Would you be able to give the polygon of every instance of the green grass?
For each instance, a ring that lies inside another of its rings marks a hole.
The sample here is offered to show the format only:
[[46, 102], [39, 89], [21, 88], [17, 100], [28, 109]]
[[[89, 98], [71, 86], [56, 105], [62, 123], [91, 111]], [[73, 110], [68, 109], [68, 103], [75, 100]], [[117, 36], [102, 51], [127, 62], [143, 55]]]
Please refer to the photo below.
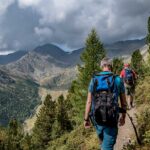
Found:
[[98, 140], [95, 130], [93, 128], [89, 129], [84, 129], [83, 125], [80, 125], [80, 126], [73, 130], [72, 132], [64, 134], [64, 135], [59, 138], [54, 140], [50, 142], [49, 141], [49, 145], [48, 150], [97, 150], [99, 145], [98, 144]]

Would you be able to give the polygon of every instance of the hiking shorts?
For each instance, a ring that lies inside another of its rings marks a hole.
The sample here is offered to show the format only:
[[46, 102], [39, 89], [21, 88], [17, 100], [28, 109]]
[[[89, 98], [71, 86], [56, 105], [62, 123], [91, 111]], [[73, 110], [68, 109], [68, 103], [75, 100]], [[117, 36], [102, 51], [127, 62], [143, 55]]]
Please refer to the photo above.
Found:
[[125, 91], [127, 96], [131, 96], [129, 95], [133, 96], [135, 93], [135, 87], [136, 86], [132, 85], [133, 86], [125, 84]]
[[100, 149], [105, 150], [113, 150], [114, 146], [115, 145], [118, 133], [118, 127], [111, 127], [96, 125], [95, 128], [96, 128], [96, 132], [99, 138], [102, 142], [100, 145]]

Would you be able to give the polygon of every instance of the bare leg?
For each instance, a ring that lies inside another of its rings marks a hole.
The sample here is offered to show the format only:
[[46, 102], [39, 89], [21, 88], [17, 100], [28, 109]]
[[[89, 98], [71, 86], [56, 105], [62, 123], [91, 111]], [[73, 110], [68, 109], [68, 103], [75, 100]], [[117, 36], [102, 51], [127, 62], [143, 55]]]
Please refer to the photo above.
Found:
[[131, 96], [129, 95], [126, 96], [128, 107], [128, 109], [131, 109]]
[[131, 95], [130, 104], [133, 109], [134, 106], [133, 102], [134, 104], [134, 94]]

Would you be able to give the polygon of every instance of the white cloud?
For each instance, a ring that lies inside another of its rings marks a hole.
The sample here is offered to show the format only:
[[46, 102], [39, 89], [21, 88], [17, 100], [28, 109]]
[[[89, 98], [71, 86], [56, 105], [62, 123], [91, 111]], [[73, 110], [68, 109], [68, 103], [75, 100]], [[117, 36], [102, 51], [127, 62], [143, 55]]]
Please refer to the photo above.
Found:
[[41, 0], [18, 0], [19, 4], [20, 7], [24, 8], [30, 6], [37, 6], [39, 4]]
[[15, 0], [0, 0], [0, 15], [3, 15], [7, 9]]
[[53, 33], [51, 29], [47, 27], [42, 28], [36, 27], [34, 29], [36, 35], [38, 35], [40, 41], [42, 42], [47, 38], [51, 38]]
[[7, 45], [4, 41], [3, 37], [0, 35], [0, 48], [2, 49], [6, 49], [7, 47]]
[[[95, 27], [102, 41], [109, 42], [120, 40], [131, 39], [140, 37], [146, 35], [147, 18], [150, 14], [150, 0], [79, 0], [81, 1], [74, 0], [0, 0], [0, 4], [3, 2], [4, 6], [3, 7], [0, 5], [0, 10], [4, 10], [1, 12], [8, 12], [11, 10], [12, 15], [7, 15], [5, 23], [2, 27], [0, 23], [0, 31], [3, 36], [5, 42], [9, 45], [17, 47], [21, 47], [21, 45], [32, 45], [37, 46], [38, 44], [50, 42], [57, 43], [60, 45], [66, 45], [69, 47], [74, 48], [83, 46], [85, 39], [90, 31], [92, 27]], [[13, 11], [12, 7], [9, 11], [8, 7], [15, 1], [19, 3], [14, 3], [13, 7], [17, 7]], [[17, 41], [17, 44], [14, 44], [14, 41]], [[17, 23], [17, 16], [19, 21]], [[19, 18], [25, 18], [23, 20]], [[17, 14], [21, 14], [20, 16]]]
[[12, 51], [1, 51], [0, 49], [0, 55], [6, 55], [16, 52], [11, 50]]
[[45, 36], [51, 36], [52, 35], [52, 31], [48, 28], [47, 27], [43, 28], [35, 27], [35, 29], [34, 29], [36, 34], [40, 36], [44, 35]]
[[21, 43], [17, 40], [14, 40], [13, 42], [13, 46], [12, 47], [16, 48], [14, 49], [19, 49], [21, 47]]

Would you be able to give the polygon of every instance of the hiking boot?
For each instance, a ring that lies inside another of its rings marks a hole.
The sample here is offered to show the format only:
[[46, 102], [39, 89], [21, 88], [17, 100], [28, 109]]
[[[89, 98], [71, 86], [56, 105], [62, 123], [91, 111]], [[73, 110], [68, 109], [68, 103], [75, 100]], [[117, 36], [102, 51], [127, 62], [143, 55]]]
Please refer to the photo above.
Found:
[[131, 108], [134, 108], [135, 106], [135, 105], [132, 101], [130, 104]]
[[131, 105], [127, 107], [127, 110], [130, 110], [131, 109]]

